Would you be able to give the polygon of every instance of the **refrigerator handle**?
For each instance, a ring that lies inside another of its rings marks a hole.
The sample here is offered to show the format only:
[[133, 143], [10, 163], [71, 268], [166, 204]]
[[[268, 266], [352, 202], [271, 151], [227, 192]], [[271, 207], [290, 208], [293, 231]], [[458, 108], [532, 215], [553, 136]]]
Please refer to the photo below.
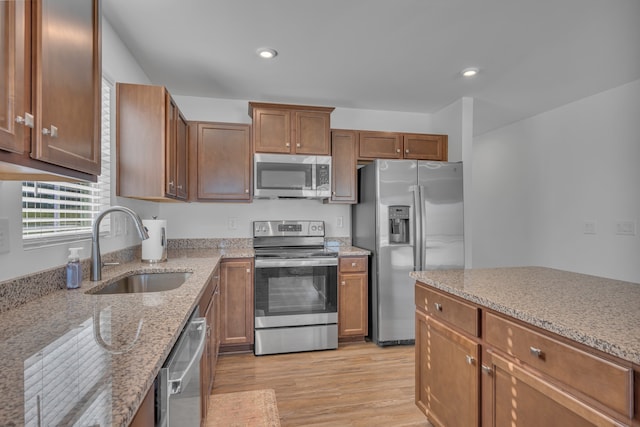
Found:
[[414, 208], [413, 231], [414, 271], [420, 271], [422, 268], [421, 264], [422, 256], [422, 236], [421, 227], [422, 223], [421, 219], [422, 215], [422, 207], [420, 203], [421, 197], [419, 187], [420, 186], [416, 185], [412, 187], [414, 199]]
[[427, 247], [427, 222], [426, 213], [424, 209], [425, 205], [425, 199], [424, 201], [425, 191], [425, 187], [420, 185], [418, 187], [420, 210], [420, 270], [424, 270], [426, 267], [426, 262], [425, 262]]

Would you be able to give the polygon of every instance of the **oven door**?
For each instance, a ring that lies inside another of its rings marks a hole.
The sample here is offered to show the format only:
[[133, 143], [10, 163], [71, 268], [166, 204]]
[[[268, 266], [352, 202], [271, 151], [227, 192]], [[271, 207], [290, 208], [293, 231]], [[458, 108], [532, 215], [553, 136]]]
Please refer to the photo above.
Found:
[[328, 324], [337, 324], [337, 258], [273, 259], [263, 259], [257, 258], [255, 264], [255, 329]]

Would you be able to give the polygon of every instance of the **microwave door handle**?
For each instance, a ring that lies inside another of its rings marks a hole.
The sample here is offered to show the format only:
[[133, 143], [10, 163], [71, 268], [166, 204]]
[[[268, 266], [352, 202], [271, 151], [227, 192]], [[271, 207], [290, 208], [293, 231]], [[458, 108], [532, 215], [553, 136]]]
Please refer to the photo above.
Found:
[[180, 394], [183, 390], [182, 383], [192, 375], [192, 370], [198, 365], [200, 357], [203, 351], [206, 338], [206, 318], [196, 318], [191, 323], [200, 332], [197, 347], [187, 366], [181, 374], [179, 378], [168, 381], [169, 385], [169, 394], [171, 395]]

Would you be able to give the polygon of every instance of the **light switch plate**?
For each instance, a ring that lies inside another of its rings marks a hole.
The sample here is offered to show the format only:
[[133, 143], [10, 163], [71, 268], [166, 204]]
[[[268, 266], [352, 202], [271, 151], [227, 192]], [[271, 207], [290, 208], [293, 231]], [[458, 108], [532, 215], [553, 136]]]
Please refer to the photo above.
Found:
[[10, 241], [9, 226], [9, 222], [8, 218], [0, 218], [0, 253], [8, 253], [10, 250]]

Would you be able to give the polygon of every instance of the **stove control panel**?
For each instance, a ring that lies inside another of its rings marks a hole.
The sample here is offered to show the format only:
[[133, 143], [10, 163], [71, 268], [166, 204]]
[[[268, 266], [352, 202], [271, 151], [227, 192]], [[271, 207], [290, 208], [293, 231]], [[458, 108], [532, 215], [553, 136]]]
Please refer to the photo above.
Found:
[[253, 237], [261, 237], [290, 236], [294, 237], [317, 236], [324, 237], [324, 221], [300, 221], [287, 220], [283, 221], [255, 221], [253, 224]]

